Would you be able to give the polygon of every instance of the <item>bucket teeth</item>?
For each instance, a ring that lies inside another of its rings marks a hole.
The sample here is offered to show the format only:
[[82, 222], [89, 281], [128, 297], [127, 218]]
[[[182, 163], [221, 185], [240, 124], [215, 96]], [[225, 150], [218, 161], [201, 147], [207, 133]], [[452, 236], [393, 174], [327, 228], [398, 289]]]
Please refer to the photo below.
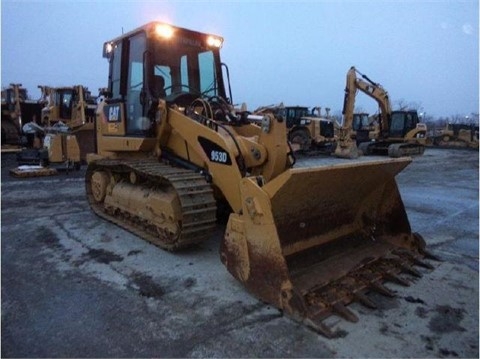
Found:
[[371, 309], [377, 309], [377, 306], [375, 302], [374, 302], [370, 299], [364, 294], [360, 292], [356, 292], [355, 294], [354, 292], [354, 298], [361, 304]]
[[414, 263], [419, 266], [425, 268], [433, 270], [435, 268], [432, 265], [426, 262], [422, 261], [417, 258], [413, 258]]
[[332, 307], [333, 311], [345, 319], [351, 322], [358, 322], [358, 317], [352, 311], [345, 307], [343, 303], [339, 302], [336, 302]]
[[315, 331], [319, 333], [327, 338], [331, 339], [335, 337], [335, 333], [333, 331], [320, 321], [316, 321], [309, 318], [304, 319], [304, 324], [311, 328]]
[[[394, 253], [400, 256], [405, 256], [409, 258], [413, 263], [415, 265], [425, 268], [433, 270], [434, 268], [432, 265], [419, 259], [418, 257], [414, 255], [410, 252], [406, 250], [398, 250]], [[431, 258], [437, 260], [438, 258], [432, 254], [430, 253], [428, 254], [434, 258]], [[429, 258], [428, 255], [425, 255], [425, 258]]]
[[399, 263], [399, 265], [401, 269], [402, 272], [409, 274], [418, 278], [421, 278], [422, 276], [422, 274], [413, 268], [405, 264], [401, 263]]
[[441, 258], [440, 258], [432, 253], [425, 249], [424, 250], [423, 248], [422, 253], [426, 259], [434, 260], [435, 261], [441, 261]]
[[406, 287], [410, 286], [410, 282], [400, 277], [393, 273], [388, 273], [385, 275], [386, 279]]
[[369, 284], [369, 288], [385, 296], [391, 297], [395, 297], [395, 294], [387, 288], [378, 282], [372, 282]]
[[391, 298], [396, 297], [396, 292], [385, 285], [386, 282], [392, 282], [406, 287], [410, 286], [415, 277], [421, 278], [422, 274], [413, 266], [419, 266], [430, 269], [434, 268], [420, 256], [416, 253], [403, 249], [395, 249], [383, 256], [371, 260], [365, 261], [343, 276], [317, 287], [312, 287], [311, 291], [307, 291], [307, 302], [310, 307], [308, 311], [312, 314], [308, 319], [311, 327], [319, 333], [329, 338], [339, 337], [337, 333], [321, 322], [332, 314], [351, 322], [358, 322], [359, 318], [355, 312], [348, 308], [349, 304], [355, 301], [367, 308], [378, 309], [378, 304], [367, 295], [370, 290]]

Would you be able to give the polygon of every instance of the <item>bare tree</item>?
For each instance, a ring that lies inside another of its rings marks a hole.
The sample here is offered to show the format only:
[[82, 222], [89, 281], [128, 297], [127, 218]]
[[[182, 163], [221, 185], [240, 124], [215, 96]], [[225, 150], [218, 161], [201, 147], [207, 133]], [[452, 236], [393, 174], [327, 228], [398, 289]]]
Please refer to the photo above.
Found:
[[394, 110], [398, 110], [402, 111], [407, 110], [415, 110], [418, 112], [423, 111], [423, 107], [421, 103], [419, 102], [413, 102], [411, 101], [409, 102], [402, 98], [402, 99], [397, 100], [393, 103], [392, 107]]
[[403, 99], [398, 99], [400, 100], [397, 100], [393, 103], [392, 108], [396, 110], [405, 110], [409, 107], [408, 106], [407, 102]]
[[459, 114], [455, 114], [455, 115], [450, 116], [450, 120], [449, 123], [456, 124], [464, 123], [466, 119], [465, 116]]
[[408, 107], [408, 109], [413, 110], [417, 110], [415, 111], [420, 112], [424, 110], [424, 109], [421, 103], [419, 102], [409, 102]]

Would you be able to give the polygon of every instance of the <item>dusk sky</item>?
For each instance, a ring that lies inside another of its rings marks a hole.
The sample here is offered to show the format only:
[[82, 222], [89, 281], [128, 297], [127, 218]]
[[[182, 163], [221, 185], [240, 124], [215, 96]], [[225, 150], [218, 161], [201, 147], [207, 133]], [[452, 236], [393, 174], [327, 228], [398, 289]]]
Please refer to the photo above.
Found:
[[[27, 1], [1, 0], [1, 84], [22, 83], [34, 100], [40, 96], [38, 85], [62, 86], [85, 85], [96, 95], [99, 87], [106, 87], [108, 66], [102, 54], [103, 43], [146, 23], [157, 20], [194, 30], [221, 35], [225, 40], [222, 50], [223, 61], [229, 66], [234, 103], [245, 102], [251, 111], [259, 106], [282, 102], [286, 105], [294, 105], [330, 107], [335, 115], [342, 109], [346, 73], [352, 65], [387, 89], [394, 108], [400, 101], [417, 104], [430, 116], [470, 115], [479, 112], [479, 0], [395, 1], [180, 1]], [[360, 93], [357, 97], [357, 107], [372, 113], [377, 110], [376, 102]]]

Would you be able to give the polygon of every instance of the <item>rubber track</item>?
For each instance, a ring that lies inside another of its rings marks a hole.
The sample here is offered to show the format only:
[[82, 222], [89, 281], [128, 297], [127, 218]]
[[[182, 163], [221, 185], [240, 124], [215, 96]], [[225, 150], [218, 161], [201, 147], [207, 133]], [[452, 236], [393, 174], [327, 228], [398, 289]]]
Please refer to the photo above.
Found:
[[[101, 217], [164, 249], [172, 251], [178, 250], [206, 240], [212, 235], [216, 221], [216, 202], [213, 195], [213, 190], [203, 176], [191, 170], [175, 167], [153, 160], [112, 160], [106, 159], [96, 161], [90, 164], [87, 169], [85, 182], [88, 201], [93, 211]], [[168, 237], [161, 227], [157, 227], [141, 218], [116, 213], [115, 215], [106, 210], [102, 203], [96, 203], [91, 192], [91, 177], [96, 170], [103, 170], [120, 176], [128, 182], [128, 177], [133, 171], [142, 181], [142, 185], [152, 188], [168, 184], [176, 190], [181, 204], [182, 218], [180, 235], [176, 237]], [[162, 237], [157, 233], [163, 233]]]

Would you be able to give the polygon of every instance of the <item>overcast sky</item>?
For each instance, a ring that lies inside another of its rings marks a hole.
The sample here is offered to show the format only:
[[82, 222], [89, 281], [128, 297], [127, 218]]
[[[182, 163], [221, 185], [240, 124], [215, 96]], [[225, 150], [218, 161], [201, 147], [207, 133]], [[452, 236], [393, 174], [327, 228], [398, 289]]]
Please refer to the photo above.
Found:
[[[107, 83], [107, 62], [102, 57], [102, 46], [104, 42], [153, 20], [158, 20], [195, 30], [217, 34], [225, 38], [222, 54], [223, 61], [229, 65], [234, 103], [245, 102], [251, 111], [259, 106], [282, 102], [287, 105], [297, 105], [330, 107], [334, 113], [342, 110], [346, 71], [353, 65], [387, 90], [394, 106], [400, 101], [419, 104], [428, 115], [439, 116], [466, 115], [479, 110], [479, 0], [395, 1], [216, 1], [35, 1], [1, 0], [1, 86], [14, 82], [23, 84], [34, 99], [39, 97], [38, 85], [63, 86], [83, 84], [95, 94]], [[376, 102], [359, 93], [356, 106], [372, 113], [377, 110]]]

